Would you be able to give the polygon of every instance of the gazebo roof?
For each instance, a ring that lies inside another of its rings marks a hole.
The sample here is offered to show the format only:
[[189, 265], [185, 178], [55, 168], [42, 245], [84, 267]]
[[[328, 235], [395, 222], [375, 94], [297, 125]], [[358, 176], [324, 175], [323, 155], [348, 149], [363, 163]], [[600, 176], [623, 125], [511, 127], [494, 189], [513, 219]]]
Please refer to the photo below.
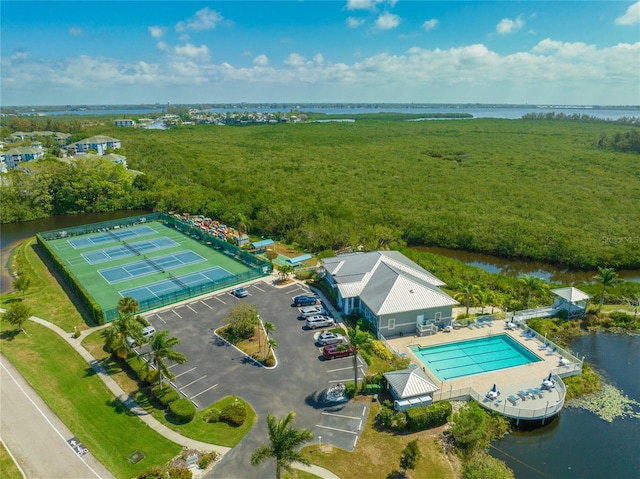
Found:
[[384, 376], [398, 399], [404, 399], [428, 394], [440, 389], [430, 381], [426, 374], [420, 369], [415, 368], [389, 372], [384, 374]]
[[573, 287], [568, 287], [564, 288], [554, 289], [550, 291], [560, 297], [564, 299], [568, 302], [573, 303], [586, 300], [591, 298], [589, 295], [578, 289]]

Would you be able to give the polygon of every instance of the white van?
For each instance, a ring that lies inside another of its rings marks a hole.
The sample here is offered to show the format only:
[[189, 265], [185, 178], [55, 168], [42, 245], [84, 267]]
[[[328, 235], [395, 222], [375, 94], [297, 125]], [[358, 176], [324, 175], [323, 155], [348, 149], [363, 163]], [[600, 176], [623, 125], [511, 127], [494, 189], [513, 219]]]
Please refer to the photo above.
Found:
[[[156, 331], [154, 327], [150, 325], [142, 328], [141, 333], [142, 337], [146, 339], [147, 341], [154, 335]], [[130, 347], [136, 347], [138, 346], [136, 342], [132, 337], [128, 336], [126, 340]]]
[[305, 307], [299, 308], [299, 314], [298, 319], [305, 319], [312, 316], [322, 314], [323, 310], [321, 307], [317, 306], [309, 306]]

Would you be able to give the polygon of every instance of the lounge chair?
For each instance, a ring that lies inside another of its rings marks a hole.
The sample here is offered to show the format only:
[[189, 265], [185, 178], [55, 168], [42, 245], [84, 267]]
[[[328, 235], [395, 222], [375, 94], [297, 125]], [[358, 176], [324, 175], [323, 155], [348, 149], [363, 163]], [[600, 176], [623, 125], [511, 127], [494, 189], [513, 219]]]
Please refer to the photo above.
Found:
[[482, 317], [478, 318], [474, 321], [475, 326], [479, 328], [479, 327], [483, 327], [484, 325]]
[[474, 329], [474, 327], [471, 322], [470, 320], [467, 321], [467, 325], [470, 329]]
[[521, 334], [521, 336], [525, 337], [525, 338], [530, 335], [530, 334], [532, 330], [531, 329], [528, 329], [524, 330]]
[[513, 395], [509, 395], [507, 399], [514, 405], [516, 405], [519, 399], [519, 398]]
[[556, 353], [557, 349], [557, 348], [555, 345], [552, 349], [547, 352], [547, 355], [552, 355]]
[[542, 391], [536, 388], [529, 388], [527, 391], [532, 397], [537, 396], [542, 397], [543, 395]]
[[540, 350], [544, 350], [548, 348], [550, 345], [551, 344], [547, 342], [547, 343], [543, 344], [545, 345], [540, 345], [539, 348]]
[[529, 393], [521, 390], [520, 389], [517, 393], [517, 394], [522, 400], [526, 400], [529, 396]]
[[493, 324], [490, 317], [486, 317], [483, 321], [491, 327], [493, 326]]

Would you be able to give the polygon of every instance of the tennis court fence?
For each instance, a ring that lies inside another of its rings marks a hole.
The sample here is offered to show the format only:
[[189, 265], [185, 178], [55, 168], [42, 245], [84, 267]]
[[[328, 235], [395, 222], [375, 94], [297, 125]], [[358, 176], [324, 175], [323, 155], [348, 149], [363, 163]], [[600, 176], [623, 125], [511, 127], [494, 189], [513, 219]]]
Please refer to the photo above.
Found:
[[[124, 218], [102, 222], [54, 230], [38, 233], [42, 238], [47, 241], [94, 233], [107, 233], [115, 237], [118, 236], [110, 232], [111, 230], [129, 227], [143, 224], [154, 221], [163, 221], [168, 215], [161, 213], [150, 213], [143, 216], [139, 216]], [[117, 238], [119, 242], [121, 238]]]

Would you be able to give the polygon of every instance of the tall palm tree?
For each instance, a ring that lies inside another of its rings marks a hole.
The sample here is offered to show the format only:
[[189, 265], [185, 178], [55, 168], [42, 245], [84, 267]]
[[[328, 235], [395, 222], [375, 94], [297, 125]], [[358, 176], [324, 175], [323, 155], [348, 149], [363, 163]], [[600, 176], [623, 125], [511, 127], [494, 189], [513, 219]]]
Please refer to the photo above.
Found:
[[263, 326], [266, 334], [265, 335], [265, 360], [267, 359], [269, 355], [269, 351], [268, 347], [269, 339], [268, 335], [274, 331], [276, 330], [276, 326], [273, 323], [269, 322], [264, 322]]
[[475, 304], [479, 302], [480, 296], [480, 290], [479, 286], [468, 281], [464, 283], [458, 283], [455, 288], [459, 291], [454, 295], [454, 299], [461, 302], [465, 305], [466, 309], [465, 317], [469, 315], [469, 310], [470, 306]]
[[613, 286], [621, 281], [618, 277], [618, 275], [613, 268], [598, 267], [598, 274], [592, 278], [602, 285], [602, 289], [599, 306], [598, 312], [600, 313], [604, 304], [604, 298], [606, 289]]
[[139, 305], [138, 301], [133, 298], [134, 297], [126, 296], [121, 298], [118, 302], [117, 307], [118, 311], [125, 314], [135, 315], [139, 309]]
[[160, 388], [162, 390], [162, 381], [163, 375], [170, 379], [174, 377], [164, 360], [170, 360], [179, 364], [183, 364], [188, 361], [185, 355], [172, 349], [181, 342], [177, 337], [168, 337], [169, 331], [165, 330], [155, 333], [150, 342], [151, 349], [150, 356], [152, 364], [157, 368]]
[[354, 349], [353, 359], [354, 379], [355, 391], [358, 392], [358, 367], [357, 356], [360, 350], [364, 348], [372, 342], [372, 337], [370, 333], [363, 331], [357, 326], [354, 328], [349, 328], [348, 331], [349, 341], [351, 345]]
[[141, 331], [142, 327], [141, 323], [136, 320], [133, 315], [120, 312], [118, 318], [113, 320], [110, 327], [106, 330], [104, 335], [106, 348], [118, 357], [122, 359], [126, 358], [129, 353], [132, 349], [127, 341], [127, 337], [131, 337], [137, 342], [141, 342]]
[[299, 462], [305, 465], [310, 465], [310, 463], [298, 450], [303, 444], [313, 440], [313, 435], [309, 429], [297, 429], [292, 426], [295, 420], [295, 414], [292, 410], [285, 418], [278, 421], [274, 416], [269, 413], [267, 415], [267, 422], [270, 444], [264, 444], [258, 447], [253, 453], [251, 457], [251, 465], [256, 466], [268, 459], [272, 458], [276, 460], [276, 479], [280, 479], [282, 469], [288, 472], [293, 472], [291, 465], [294, 462]]
[[524, 284], [528, 292], [527, 309], [530, 309], [530, 306], [533, 293], [539, 291], [543, 291], [549, 288], [548, 283], [541, 278], [531, 274], [532, 275], [522, 275], [518, 280], [519, 283]]

